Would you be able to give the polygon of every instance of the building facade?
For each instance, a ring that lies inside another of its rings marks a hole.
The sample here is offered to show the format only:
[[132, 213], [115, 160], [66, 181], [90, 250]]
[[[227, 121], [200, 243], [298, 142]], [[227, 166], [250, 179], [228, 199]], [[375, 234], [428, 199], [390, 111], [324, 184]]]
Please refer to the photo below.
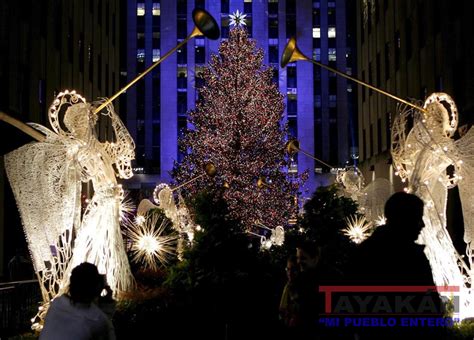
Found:
[[[356, 121], [350, 117], [355, 111], [353, 85], [308, 62], [290, 63], [285, 69], [279, 68], [280, 57], [290, 36], [297, 36], [299, 49], [308, 56], [345, 72], [355, 72], [355, 21], [347, 19], [347, 11], [352, 12], [351, 1], [305, 0], [136, 0], [128, 2], [127, 33], [127, 77], [129, 82], [184, 39], [193, 29], [192, 10], [197, 7], [204, 8], [216, 19], [221, 29], [221, 39], [227, 38], [229, 31], [229, 15], [238, 10], [247, 15], [246, 22], [250, 35], [265, 52], [264, 63], [274, 68], [274, 79], [286, 99], [285, 119], [288, 123], [291, 136], [299, 140], [302, 149], [336, 167], [343, 166], [350, 158], [350, 154], [356, 152]], [[137, 144], [137, 171], [145, 174], [136, 176], [135, 187], [154, 187], [158, 181], [168, 182], [175, 161], [180, 161], [177, 139], [187, 128], [186, 114], [194, 107], [197, 97], [196, 87], [200, 86], [200, 74], [213, 53], [217, 53], [220, 42], [198, 37], [193, 39], [157, 67], [143, 80], [127, 92], [127, 125]], [[329, 183], [333, 178], [325, 167], [303, 154], [297, 156], [298, 166], [291, 171], [302, 171], [309, 169], [308, 193], [312, 192], [317, 186]]]
[[[359, 0], [357, 4], [357, 58], [359, 79], [392, 93], [403, 99], [413, 99], [422, 101], [433, 92], [445, 92], [454, 98], [459, 111], [460, 126], [472, 124], [474, 111], [474, 67], [472, 62], [474, 55], [474, 41], [471, 36], [474, 24], [469, 14], [474, 11], [474, 4], [469, 1], [460, 1], [455, 4], [439, 0], [426, 1], [416, 0], [395, 1], [391, 0]], [[391, 122], [397, 112], [397, 102], [366, 88], [359, 88], [358, 99], [358, 113], [360, 164], [367, 182], [377, 177], [387, 178], [394, 184], [396, 190], [401, 189], [401, 184], [397, 179], [391, 166], [390, 149], [390, 136]]]
[[[34, 122], [49, 126], [47, 112], [55, 97], [60, 91], [73, 89], [90, 101], [106, 96], [110, 96], [118, 90], [120, 73], [120, 40], [121, 4], [119, 0], [95, 0], [67, 1], [54, 0], [40, 1], [19, 1], [8, 0], [0, 2], [0, 110], [24, 122]], [[3, 156], [0, 162], [2, 170], [0, 174], [0, 277], [7, 277], [6, 263], [14, 255], [16, 247], [21, 244], [26, 246], [17, 208], [3, 168]], [[0, 134], [2, 135], [1, 154], [5, 154], [32, 140], [21, 131], [0, 121]], [[106, 136], [110, 130], [110, 125], [101, 123], [99, 127], [99, 136]], [[114, 103], [116, 110], [120, 112], [118, 101]]]

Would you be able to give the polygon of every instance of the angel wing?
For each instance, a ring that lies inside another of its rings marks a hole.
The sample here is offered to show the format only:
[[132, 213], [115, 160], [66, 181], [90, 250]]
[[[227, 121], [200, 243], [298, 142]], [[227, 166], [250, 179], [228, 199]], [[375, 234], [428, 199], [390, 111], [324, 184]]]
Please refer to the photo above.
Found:
[[54, 261], [58, 248], [67, 246], [60, 239], [61, 234], [67, 234], [69, 242], [71, 240], [73, 227], [79, 225], [81, 200], [80, 194], [81, 190], [80, 173], [77, 168], [75, 160], [71, 156], [70, 151], [74, 146], [72, 142], [65, 143], [57, 139], [28, 144], [5, 155], [5, 168], [18, 206], [26, 237], [33, 260], [36, 272], [44, 270]]
[[464, 240], [472, 250], [474, 249], [474, 245], [472, 241], [474, 240], [474, 197], [472, 192], [474, 185], [474, 129], [471, 128], [464, 136], [455, 142], [456, 146], [459, 151], [459, 157], [457, 171], [459, 176], [461, 177], [458, 183], [464, 221]]

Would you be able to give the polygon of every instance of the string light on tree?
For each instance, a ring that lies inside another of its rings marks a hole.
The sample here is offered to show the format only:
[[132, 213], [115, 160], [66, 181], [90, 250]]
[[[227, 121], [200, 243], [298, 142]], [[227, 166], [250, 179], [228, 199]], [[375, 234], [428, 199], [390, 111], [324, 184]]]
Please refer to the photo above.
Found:
[[[241, 26], [236, 26], [229, 31], [229, 39], [222, 42], [219, 48], [219, 55], [213, 55], [210, 64], [203, 71], [204, 86], [199, 89], [201, 99], [197, 103], [195, 109], [188, 113], [189, 125], [194, 127], [180, 140], [180, 150], [186, 154], [183, 160], [176, 168], [175, 177], [178, 184], [184, 183], [200, 175], [206, 163], [212, 161], [219, 170], [215, 178], [204, 175], [183, 188], [183, 196], [192, 196], [205, 189], [222, 192], [232, 217], [240, 221], [248, 229], [253, 229], [256, 221], [262, 221], [269, 226], [285, 225], [294, 206], [290, 197], [294, 197], [303, 181], [303, 175], [289, 175], [285, 170], [289, 163], [289, 157], [283, 153], [286, 135], [286, 128], [281, 128], [284, 107], [282, 94], [278, 90], [277, 85], [272, 82], [272, 69], [263, 65], [263, 50], [257, 49], [255, 41], [249, 39], [246, 29]], [[257, 180], [262, 177], [273, 185], [257, 188]]]

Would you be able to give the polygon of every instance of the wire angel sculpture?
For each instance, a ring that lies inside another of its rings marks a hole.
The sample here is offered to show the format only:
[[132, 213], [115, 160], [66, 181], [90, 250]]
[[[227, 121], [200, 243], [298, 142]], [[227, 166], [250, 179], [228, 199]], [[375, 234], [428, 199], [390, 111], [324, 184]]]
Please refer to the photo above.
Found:
[[164, 183], [156, 185], [153, 195], [153, 199], [156, 205], [147, 199], [141, 201], [138, 207], [137, 213], [138, 217], [145, 217], [150, 210], [155, 209], [161, 209], [167, 218], [171, 221], [173, 229], [179, 234], [176, 241], [176, 248], [177, 258], [182, 261], [183, 258], [183, 254], [187, 246], [193, 243], [195, 232], [201, 230], [200, 226], [195, 224], [188, 208], [186, 205], [182, 196], [178, 194], [178, 201], [177, 205], [173, 194], [174, 190], [170, 188], [168, 184]]
[[[430, 262], [435, 283], [439, 285], [459, 286], [461, 290], [461, 317], [474, 316], [474, 304], [471, 291], [472, 273], [471, 275], [474, 228], [474, 200], [469, 191], [474, 183], [473, 171], [474, 163], [474, 132], [471, 128], [467, 134], [458, 140], [452, 139], [457, 129], [458, 117], [456, 105], [449, 95], [442, 93], [434, 93], [427, 98], [423, 106], [426, 112], [400, 107], [392, 128], [392, 146], [391, 150], [394, 168], [403, 182], [409, 185], [404, 189], [419, 196], [425, 203], [424, 222], [425, 226], [420, 235], [419, 242], [426, 245], [425, 252]], [[446, 210], [448, 189], [458, 185], [459, 188], [465, 227], [464, 240], [467, 245], [467, 264], [458, 253], [446, 228]], [[448, 168], [452, 169], [448, 174]]]
[[365, 184], [365, 180], [361, 171], [355, 166], [350, 166], [337, 173], [336, 182], [342, 186], [344, 195], [351, 198], [358, 204], [359, 212], [365, 216], [366, 220], [375, 225], [378, 225], [378, 221], [384, 213], [384, 204], [393, 192], [392, 184], [388, 180], [381, 178], [377, 178], [366, 186]]
[[[120, 205], [123, 198], [123, 191], [116, 178], [130, 178], [133, 174], [131, 168], [131, 161], [134, 157], [134, 142], [112, 106], [108, 105], [104, 111], [96, 113], [93, 106], [74, 91], [66, 91], [58, 94], [48, 113], [52, 130], [38, 124], [28, 124], [46, 135], [46, 141], [30, 143], [5, 155], [5, 167], [20, 213], [28, 245], [40, 284], [45, 305], [68, 285], [68, 275], [73, 267], [83, 262], [90, 262], [96, 264], [100, 272], [106, 275], [108, 283], [115, 293], [130, 289], [133, 281], [120, 230]], [[96, 124], [101, 114], [110, 119], [113, 132], [113, 141], [100, 142], [96, 135]], [[91, 183], [94, 194], [83, 212], [81, 205], [82, 183]]]

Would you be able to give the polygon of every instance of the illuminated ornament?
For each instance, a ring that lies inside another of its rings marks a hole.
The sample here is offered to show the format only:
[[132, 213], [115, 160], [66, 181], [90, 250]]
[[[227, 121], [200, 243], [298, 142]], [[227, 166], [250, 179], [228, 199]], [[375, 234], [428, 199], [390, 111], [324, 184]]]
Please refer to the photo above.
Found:
[[367, 221], [364, 216], [352, 216], [346, 219], [347, 227], [342, 230], [344, 235], [348, 236], [351, 241], [357, 244], [360, 244], [370, 236], [373, 225], [372, 222]]
[[145, 267], [154, 270], [158, 268], [159, 264], [165, 266], [175, 254], [177, 235], [163, 235], [170, 221], [158, 212], [150, 212], [145, 218], [144, 224], [137, 224], [133, 223], [126, 225], [126, 235], [132, 242], [131, 251], [133, 255], [132, 260], [137, 263], [143, 263]]
[[246, 24], [245, 19], [247, 15], [242, 13], [238, 10], [232, 14], [229, 15], [230, 20], [229, 25], [234, 26], [238, 26], [236, 27], [242, 26], [246, 26]]

